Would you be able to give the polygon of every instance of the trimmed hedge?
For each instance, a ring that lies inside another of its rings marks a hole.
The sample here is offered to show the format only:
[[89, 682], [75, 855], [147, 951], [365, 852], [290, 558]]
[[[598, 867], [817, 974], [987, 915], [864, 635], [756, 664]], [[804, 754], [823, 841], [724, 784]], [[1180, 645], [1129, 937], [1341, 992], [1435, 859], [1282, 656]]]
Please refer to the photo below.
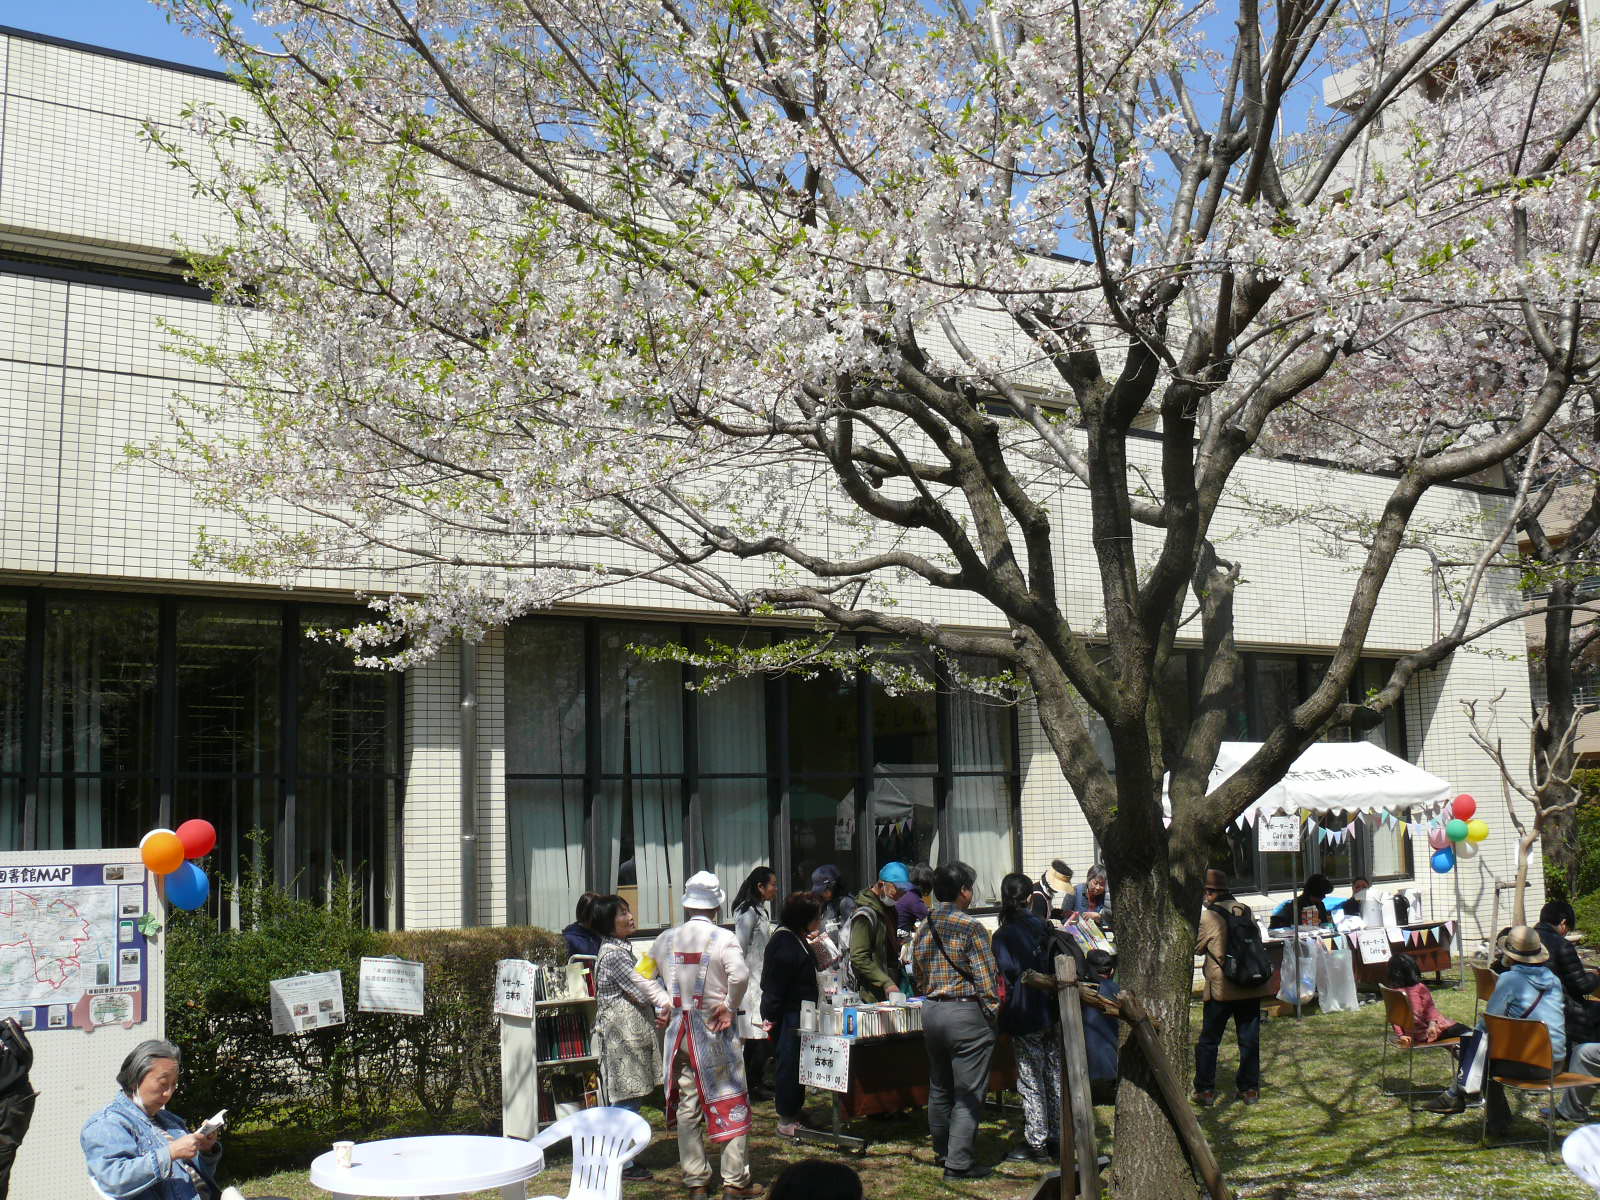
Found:
[[[229, 1108], [231, 1124], [265, 1113], [307, 1126], [371, 1129], [403, 1110], [419, 1108], [436, 1119], [449, 1115], [459, 1103], [497, 1121], [500, 1108], [499, 1030], [491, 1011], [495, 961], [519, 956], [553, 964], [565, 957], [560, 935], [528, 926], [378, 933], [362, 926], [349, 882], [340, 881], [327, 905], [311, 904], [253, 875], [231, 891], [241, 905], [241, 929], [223, 930], [205, 912], [171, 914], [167, 947], [168, 1036], [184, 1051], [184, 1105], [197, 1113]], [[347, 1024], [288, 1037], [271, 1034], [268, 981], [305, 971], [342, 970]], [[390, 954], [424, 963], [428, 1012], [421, 1018], [360, 1013], [356, 1006], [360, 958]]]

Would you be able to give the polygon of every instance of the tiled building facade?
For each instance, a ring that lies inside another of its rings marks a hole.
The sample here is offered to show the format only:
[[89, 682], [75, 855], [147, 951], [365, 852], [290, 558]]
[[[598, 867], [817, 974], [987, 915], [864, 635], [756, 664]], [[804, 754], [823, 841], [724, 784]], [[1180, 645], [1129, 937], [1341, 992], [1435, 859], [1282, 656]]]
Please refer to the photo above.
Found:
[[[181, 133], [186, 102], [240, 103], [230, 84], [215, 75], [0, 31], [0, 397], [7, 431], [0, 524], [0, 845], [16, 848], [129, 844], [154, 823], [207, 814], [223, 832], [222, 868], [234, 871], [252, 854], [315, 894], [350, 870], [374, 923], [418, 927], [477, 921], [564, 924], [577, 891], [635, 888], [643, 925], [664, 920], [684, 875], [707, 864], [733, 883], [755, 863], [772, 862], [795, 884], [829, 861], [855, 883], [884, 857], [968, 859], [989, 891], [1012, 868], [1035, 875], [1054, 857], [1083, 870], [1096, 856], [1092, 836], [1032, 715], [952, 691], [898, 698], [854, 679], [747, 681], [708, 695], [685, 692], [680, 668], [643, 664], [627, 646], [665, 639], [769, 636], [635, 585], [491, 635], [464, 663], [457, 649], [401, 678], [354, 671], [336, 648], [304, 637], [306, 629], [343, 622], [362, 579], [328, 575], [281, 589], [200, 569], [190, 560], [202, 529], [227, 528], [177, 482], [125, 454], [164, 436], [172, 393], [214, 394], [218, 381], [167, 347], [177, 328], [216, 338], [232, 319], [183, 282], [176, 244], [222, 228], [137, 132], [145, 119]], [[1260, 523], [1246, 497], [1269, 496], [1281, 506], [1381, 506], [1388, 481], [1304, 465], [1252, 461], [1241, 473], [1240, 502], [1227, 512], [1247, 574], [1236, 605], [1250, 670], [1229, 733], [1251, 739], [1311, 685], [1342, 622], [1353, 571], [1308, 527]], [[1528, 711], [1521, 633], [1514, 624], [1419, 678], [1380, 737], [1390, 748], [1479, 797], [1497, 835], [1459, 875], [1470, 926], [1490, 923], [1496, 883], [1515, 874], [1495, 770], [1470, 743], [1460, 701], [1502, 695], [1502, 714]], [[1426, 641], [1448, 611], [1420, 554], [1403, 554], [1372, 627], [1365, 687], [1389, 658]], [[1312, 853], [1333, 877], [1418, 878], [1439, 916], [1454, 906], [1452, 888], [1426, 871], [1426, 843], [1411, 835], [1376, 834]], [[1469, 527], [1504, 501], [1490, 489], [1454, 488], [1431, 496], [1422, 519]], [[1243, 840], [1226, 855], [1260, 904], [1288, 886], [1293, 860], [1262, 861]], [[901, 604], [955, 626], [993, 623], [973, 597], [904, 593]], [[1061, 571], [1072, 618], [1090, 623], [1099, 593], [1092, 572]], [[1062, 545], [1087, 522], [1081, 499], [1064, 490], [1057, 502]], [[1486, 609], [1509, 612], [1518, 598], [1492, 577]], [[1181, 671], [1167, 685], [1181, 699], [1193, 685]]]

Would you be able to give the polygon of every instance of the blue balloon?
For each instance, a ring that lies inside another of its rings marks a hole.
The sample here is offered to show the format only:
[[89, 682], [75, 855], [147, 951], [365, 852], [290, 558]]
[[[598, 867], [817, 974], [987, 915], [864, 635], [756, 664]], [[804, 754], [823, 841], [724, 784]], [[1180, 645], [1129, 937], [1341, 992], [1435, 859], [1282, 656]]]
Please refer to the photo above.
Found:
[[1431, 858], [1431, 866], [1434, 871], [1441, 874], [1447, 873], [1456, 866], [1456, 856], [1453, 848], [1445, 848], [1434, 852]]
[[186, 861], [174, 871], [165, 877], [166, 896], [168, 903], [182, 910], [195, 910], [204, 905], [208, 899], [210, 888], [208, 876], [195, 863]]

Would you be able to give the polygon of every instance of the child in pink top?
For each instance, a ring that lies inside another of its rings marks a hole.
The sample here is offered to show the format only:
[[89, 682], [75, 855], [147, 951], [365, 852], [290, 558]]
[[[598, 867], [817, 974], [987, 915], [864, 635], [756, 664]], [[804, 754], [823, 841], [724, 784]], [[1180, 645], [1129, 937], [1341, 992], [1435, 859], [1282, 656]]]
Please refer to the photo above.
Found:
[[1391, 957], [1388, 971], [1387, 984], [1390, 988], [1405, 992], [1413, 1019], [1409, 1027], [1393, 1026], [1395, 1033], [1417, 1044], [1433, 1043], [1445, 1038], [1458, 1037], [1472, 1032], [1470, 1028], [1448, 1018], [1439, 1011], [1427, 986], [1422, 982], [1421, 973], [1415, 961], [1409, 956], [1402, 953]]

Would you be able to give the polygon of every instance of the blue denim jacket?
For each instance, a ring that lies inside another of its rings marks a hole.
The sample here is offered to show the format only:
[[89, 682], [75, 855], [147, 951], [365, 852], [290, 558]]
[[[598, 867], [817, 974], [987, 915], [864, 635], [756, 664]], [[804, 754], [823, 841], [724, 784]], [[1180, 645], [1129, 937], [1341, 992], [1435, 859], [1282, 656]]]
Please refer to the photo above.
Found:
[[1566, 1040], [1563, 992], [1561, 983], [1549, 968], [1541, 964], [1514, 963], [1501, 976], [1484, 1011], [1490, 1015], [1539, 1020], [1547, 1025], [1552, 1045], [1553, 1059], [1559, 1070], [1566, 1059]]
[[[171, 1160], [167, 1144], [188, 1132], [183, 1120], [165, 1108], [150, 1118], [136, 1101], [123, 1093], [87, 1121], [79, 1137], [90, 1175], [108, 1196], [121, 1200], [206, 1200], [183, 1165]], [[192, 1163], [215, 1190], [214, 1169], [218, 1154], [194, 1159]]]

